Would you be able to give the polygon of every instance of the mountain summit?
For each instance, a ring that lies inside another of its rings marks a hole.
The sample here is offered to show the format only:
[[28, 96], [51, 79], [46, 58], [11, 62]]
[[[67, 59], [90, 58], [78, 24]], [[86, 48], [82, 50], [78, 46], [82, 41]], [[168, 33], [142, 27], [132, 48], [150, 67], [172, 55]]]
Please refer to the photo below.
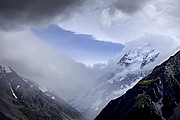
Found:
[[160, 65], [154, 68], [154, 69], [149, 75], [145, 77], [136, 84], [133, 88], [129, 90], [122, 96], [108, 103], [108, 104], [100, 113], [96, 118], [95, 120], [149, 120], [163, 120], [170, 119], [175, 120], [180, 119], [179, 116], [178, 112], [180, 111], [180, 105], [178, 105], [180, 102], [180, 50], [179, 52]]
[[136, 69], [135, 70], [140, 68], [140, 69], [142, 68], [149, 63], [153, 62], [159, 54], [159, 52], [154, 49], [150, 46], [151, 45], [147, 43], [143, 45], [138, 47], [131, 50], [122, 57], [118, 63], [121, 66], [119, 67], [127, 68], [131, 68], [131, 70], [132, 70]]

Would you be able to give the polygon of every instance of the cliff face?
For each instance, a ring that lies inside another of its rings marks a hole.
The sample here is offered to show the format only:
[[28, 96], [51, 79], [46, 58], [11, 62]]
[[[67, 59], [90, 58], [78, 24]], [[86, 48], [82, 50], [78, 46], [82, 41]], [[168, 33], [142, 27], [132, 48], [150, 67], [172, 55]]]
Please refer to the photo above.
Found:
[[178, 52], [178, 53], [171, 57], [166, 61], [162, 64], [154, 68], [154, 70], [147, 76], [138, 82], [133, 88], [129, 90], [122, 96], [116, 99], [111, 101], [100, 113], [96, 118], [95, 120], [135, 120], [133, 119], [142, 120], [159, 120], [168, 119], [174, 114], [174, 110], [178, 105], [180, 102], [180, 52]]
[[73, 108], [60, 98], [53, 93], [49, 91], [43, 89], [35, 83], [29, 80], [19, 76], [16, 72], [11, 69], [11, 68], [3, 66], [0, 66], [0, 119], [5, 120], [81, 120], [83, 119], [80, 113]]

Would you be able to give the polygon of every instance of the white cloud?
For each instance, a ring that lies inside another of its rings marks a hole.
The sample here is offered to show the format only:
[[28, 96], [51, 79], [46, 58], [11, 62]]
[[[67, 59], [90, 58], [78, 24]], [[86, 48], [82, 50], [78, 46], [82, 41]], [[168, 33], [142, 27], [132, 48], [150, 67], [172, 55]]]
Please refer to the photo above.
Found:
[[[146, 33], [154, 33], [165, 34], [169, 36], [175, 37], [178, 39], [180, 39], [179, 29], [180, 23], [179, 7], [180, 5], [178, 0], [173, 1], [163, 0], [158, 1], [150, 0], [144, 4], [140, 4], [146, 2], [143, 0], [135, 0], [139, 2], [135, 4], [133, 3], [129, 6], [134, 6], [134, 12], [132, 8], [128, 8], [132, 10], [128, 10], [121, 8], [121, 4], [119, 7], [114, 7], [111, 2], [99, 0], [102, 2], [99, 2], [94, 6], [91, 4], [85, 6], [80, 14], [78, 13], [71, 17], [69, 20], [57, 23], [61, 27], [75, 32], [81, 34], [88, 34], [93, 36], [97, 39], [107, 41], [122, 43], [133, 40], [142, 36], [146, 35]], [[131, 2], [126, 2], [122, 0], [118, 1], [124, 4], [128, 4]], [[132, 0], [127, 0], [130, 1]]]
[[[1, 23], [0, 25], [2, 30], [11, 30], [15, 28], [20, 28], [27, 27], [38, 26], [46, 24], [57, 24], [61, 27], [65, 29], [73, 31], [80, 34], [86, 34], [94, 36], [97, 39], [107, 41], [122, 43], [126, 43], [126, 42], [142, 36], [146, 33], [153, 32], [161, 33], [173, 36], [180, 40], [180, 34], [179, 30], [180, 22], [180, 17], [179, 13], [180, 9], [180, 4], [179, 0], [175, 0], [171, 1], [167, 0], [108, 0], [90, 0], [92, 1], [84, 0], [80, 0], [76, 1], [72, 0], [52, 1], [48, 0], [46, 1], [40, 0], [36, 1], [32, 1], [28, 0], [23, 2], [18, 2], [17, 0], [14, 2], [0, 1], [0, 6], [1, 10], [0, 19]], [[17, 5], [19, 7], [13, 7]]]
[[[167, 0], [108, 0], [90, 0], [92, 1], [85, 0], [81, 0], [75, 1], [71, 0], [65, 1], [53, 1], [47, 0], [49, 1], [37, 0], [39, 1], [34, 1], [16, 2], [13, 4], [7, 1], [1, 1], [1, 6], [0, 4], [1, 12], [0, 18], [1, 24], [0, 23], [1, 29], [10, 30], [21, 27], [29, 27], [47, 24], [57, 24], [61, 27], [65, 29], [73, 31], [80, 34], [86, 34], [94, 36], [96, 39], [101, 40], [121, 43], [125, 43], [129, 41], [144, 35], [146, 33], [152, 32], [161, 33], [173, 36], [180, 40], [180, 34], [179, 30], [180, 22], [180, 17], [179, 13], [180, 9], [180, 4], [179, 0], [175, 0], [171, 1]], [[18, 8], [13, 6], [19, 6]]]

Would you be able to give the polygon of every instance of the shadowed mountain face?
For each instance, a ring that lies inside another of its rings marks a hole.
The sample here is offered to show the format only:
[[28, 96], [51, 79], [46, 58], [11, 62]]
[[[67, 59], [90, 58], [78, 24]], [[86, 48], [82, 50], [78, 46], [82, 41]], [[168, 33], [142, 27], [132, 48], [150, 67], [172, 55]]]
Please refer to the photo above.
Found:
[[154, 68], [154, 69], [151, 73], [136, 84], [133, 88], [129, 90], [122, 96], [116, 99], [111, 101], [100, 113], [95, 119], [96, 120], [163, 120], [171, 118], [172, 119], [177, 119], [179, 115], [178, 114], [179, 109], [178, 105], [180, 102], [180, 50], [178, 53], [171, 57], [166, 61], [162, 64]]
[[83, 119], [80, 113], [70, 106], [68, 104], [53, 93], [44, 89], [40, 88], [41, 87], [31, 81], [21, 77], [14, 71], [11, 68], [7, 67], [0, 66], [0, 119], [3, 120], [81, 120]]

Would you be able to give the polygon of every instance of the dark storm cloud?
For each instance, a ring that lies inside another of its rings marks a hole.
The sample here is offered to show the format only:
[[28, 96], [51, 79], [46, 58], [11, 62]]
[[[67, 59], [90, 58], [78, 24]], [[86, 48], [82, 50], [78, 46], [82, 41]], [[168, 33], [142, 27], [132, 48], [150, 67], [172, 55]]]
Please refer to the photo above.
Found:
[[148, 1], [151, 1], [149, 0], [116, 0], [113, 2], [112, 9], [118, 9], [125, 13], [130, 14], [131, 14], [135, 13], [143, 8]]
[[40, 24], [47, 23], [53, 20], [57, 17], [65, 18], [66, 17], [72, 15], [72, 12], [74, 12], [83, 4], [85, 0], [0, 0], [0, 28], [6, 30], [10, 30], [13, 28], [20, 28], [27, 25], [35, 25]]

